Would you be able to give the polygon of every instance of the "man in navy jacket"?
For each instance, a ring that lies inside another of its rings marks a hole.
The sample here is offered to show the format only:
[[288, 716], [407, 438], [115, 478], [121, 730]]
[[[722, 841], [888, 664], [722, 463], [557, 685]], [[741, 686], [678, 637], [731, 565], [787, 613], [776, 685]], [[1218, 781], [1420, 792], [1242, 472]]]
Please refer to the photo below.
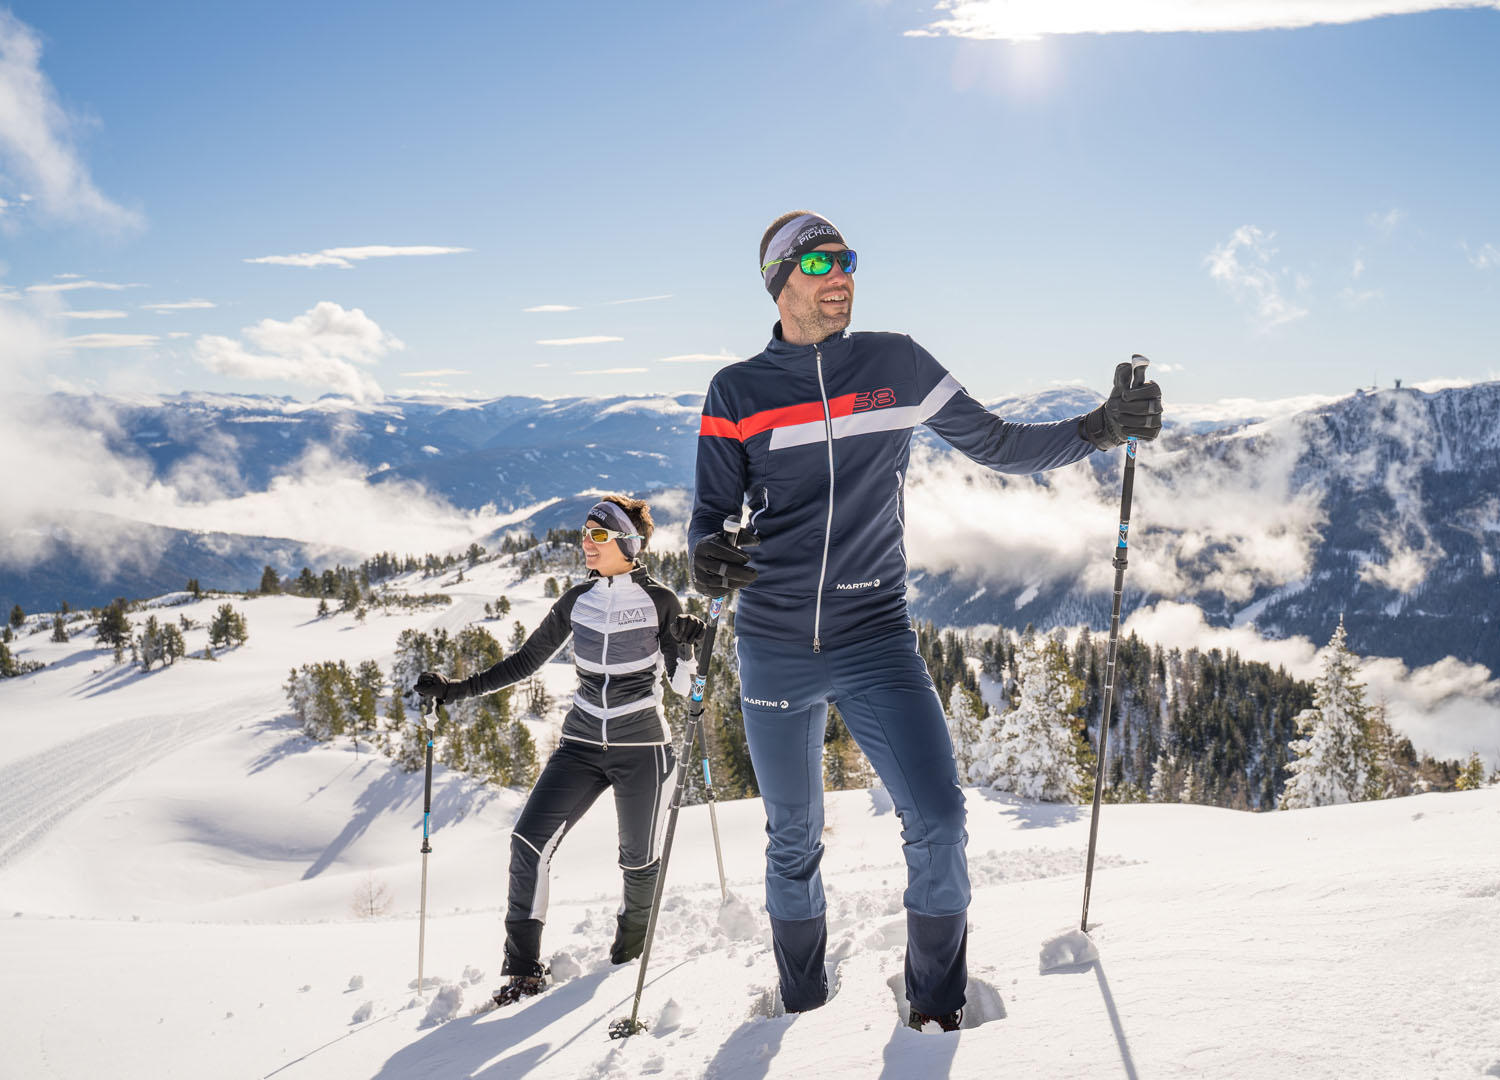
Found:
[[[1120, 364], [1110, 400], [1085, 416], [1043, 425], [1008, 423], [984, 409], [929, 353], [905, 334], [849, 333], [857, 257], [831, 222], [807, 211], [794, 211], [774, 221], [761, 241], [761, 274], [781, 317], [764, 352], [718, 371], [707, 393], [698, 443], [695, 502], [689, 530], [696, 588], [710, 596], [741, 589], [736, 625], [745, 730], [768, 821], [766, 897], [786, 1010], [815, 1009], [827, 999], [825, 904], [819, 869], [823, 823], [821, 754], [829, 703], [834, 704], [891, 795], [900, 818], [908, 871], [906, 983], [911, 1025], [957, 1029], [965, 1001], [968, 883], [964, 803], [942, 707], [916, 645], [905, 598], [904, 487], [912, 428], [923, 422], [968, 457], [1001, 472], [1028, 474], [1064, 466], [1135, 437], [1153, 439], [1160, 429], [1160, 392], [1155, 383], [1130, 388], [1130, 364]], [[759, 544], [748, 552], [729, 543], [720, 528], [748, 502]]]

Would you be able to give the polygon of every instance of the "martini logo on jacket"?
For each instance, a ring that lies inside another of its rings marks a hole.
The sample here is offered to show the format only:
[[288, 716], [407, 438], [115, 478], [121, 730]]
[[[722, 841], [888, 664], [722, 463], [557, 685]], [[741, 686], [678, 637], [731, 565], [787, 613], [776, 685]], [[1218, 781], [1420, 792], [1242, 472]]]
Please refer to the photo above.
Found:
[[649, 607], [621, 609], [611, 614], [611, 620], [615, 623], [622, 626], [646, 623], [652, 611]]

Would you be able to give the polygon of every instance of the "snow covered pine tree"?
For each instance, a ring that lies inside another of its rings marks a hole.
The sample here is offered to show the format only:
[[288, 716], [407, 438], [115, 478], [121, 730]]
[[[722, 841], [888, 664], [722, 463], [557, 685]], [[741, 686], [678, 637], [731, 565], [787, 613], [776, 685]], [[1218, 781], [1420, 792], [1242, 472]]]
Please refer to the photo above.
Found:
[[1303, 737], [1289, 743], [1289, 749], [1298, 756], [1288, 766], [1290, 773], [1279, 804], [1283, 809], [1312, 807], [1367, 800], [1373, 796], [1377, 785], [1375, 748], [1370, 735], [1363, 685], [1356, 680], [1357, 657], [1347, 649], [1342, 615], [1323, 662], [1323, 670], [1314, 687], [1314, 705], [1297, 716], [1298, 728]]

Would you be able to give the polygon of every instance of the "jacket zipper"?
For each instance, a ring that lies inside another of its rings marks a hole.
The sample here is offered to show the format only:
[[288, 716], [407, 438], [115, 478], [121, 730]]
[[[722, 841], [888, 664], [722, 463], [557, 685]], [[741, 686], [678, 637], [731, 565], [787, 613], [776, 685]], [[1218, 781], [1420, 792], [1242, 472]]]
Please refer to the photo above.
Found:
[[834, 505], [834, 491], [835, 477], [834, 473], [833, 436], [830, 411], [821, 365], [821, 349], [815, 344], [816, 369], [819, 383], [826, 430], [830, 488], [828, 498], [828, 506], [823, 555], [815, 603], [815, 620], [812, 646], [814, 653], [820, 652], [820, 635], [821, 603], [826, 575], [831, 538], [831, 533]]
[[605, 667], [601, 689], [601, 709], [606, 715], [601, 717], [601, 752], [606, 751], [608, 747], [607, 730], [607, 694], [609, 679], [607, 667], [607, 657], [610, 637], [609, 622], [614, 610], [615, 598], [612, 579], [607, 579], [607, 601], [605, 616], [605, 630], [603, 637], [601, 656], [601, 666]]

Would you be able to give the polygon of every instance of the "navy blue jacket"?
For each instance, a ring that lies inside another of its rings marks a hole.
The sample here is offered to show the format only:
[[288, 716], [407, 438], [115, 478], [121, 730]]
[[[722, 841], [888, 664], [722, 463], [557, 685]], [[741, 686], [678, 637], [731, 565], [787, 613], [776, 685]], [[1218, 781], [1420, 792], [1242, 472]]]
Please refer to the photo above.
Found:
[[924, 349], [904, 334], [843, 332], [815, 345], [795, 346], [781, 340], [779, 323], [764, 352], [719, 370], [706, 395], [697, 450], [695, 500], [689, 527], [689, 550], [749, 503], [754, 530], [763, 538], [750, 562], [760, 576], [740, 594], [735, 630], [741, 634], [797, 638], [814, 649], [908, 626], [903, 492], [913, 426], [923, 423], [972, 460], [1004, 473], [1029, 474], [1077, 462], [1095, 450], [1079, 433], [1077, 419], [1041, 424], [1008, 423], [985, 409]]

